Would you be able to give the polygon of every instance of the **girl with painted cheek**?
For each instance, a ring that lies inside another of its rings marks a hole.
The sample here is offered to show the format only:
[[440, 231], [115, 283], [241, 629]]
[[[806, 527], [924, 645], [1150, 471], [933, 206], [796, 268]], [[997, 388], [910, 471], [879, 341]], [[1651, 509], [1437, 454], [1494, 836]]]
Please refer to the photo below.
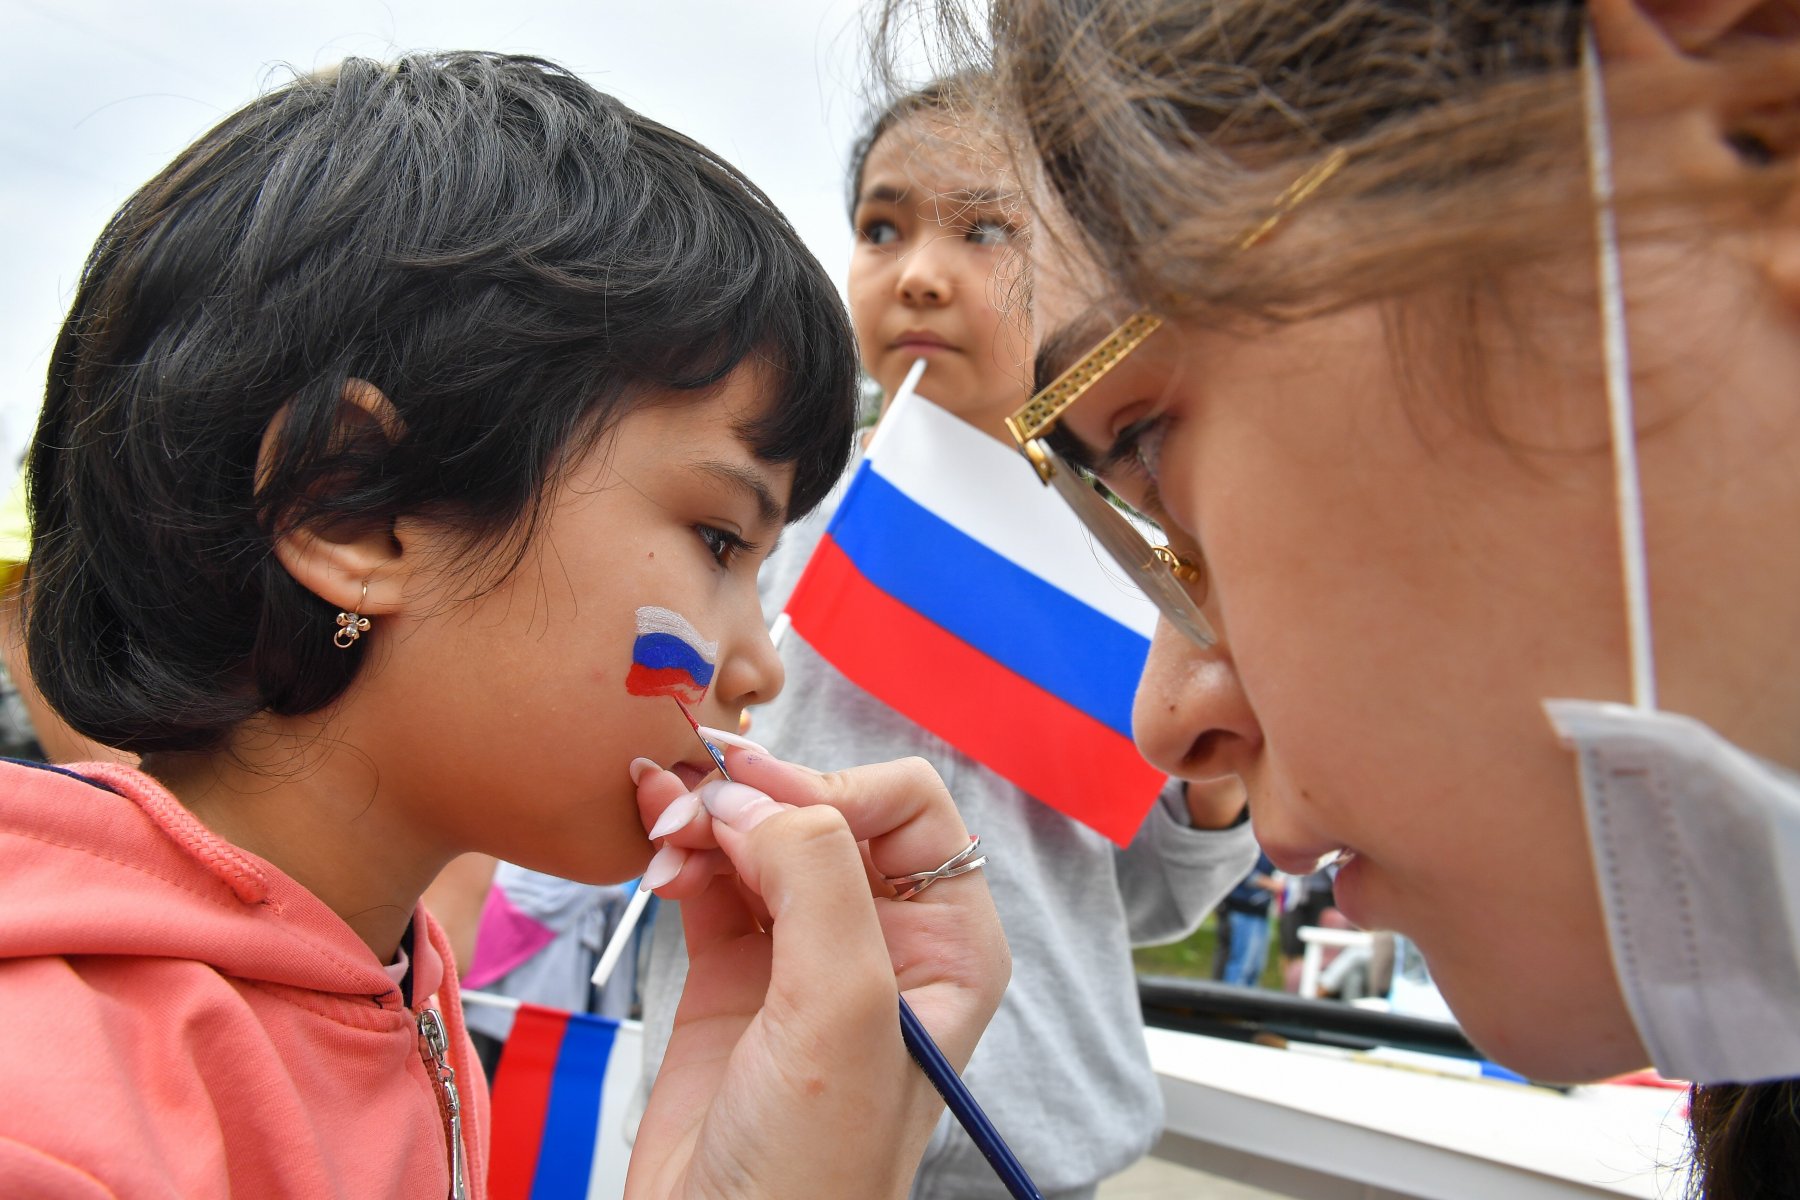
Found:
[[[991, 872], [996, 901], [1014, 945], [1037, 948], [1017, 956], [1012, 985], [966, 1074], [970, 1087], [1046, 1197], [1079, 1200], [1146, 1152], [1161, 1130], [1161, 1097], [1145, 1049], [1130, 945], [1184, 938], [1245, 873], [1255, 857], [1240, 790], [1166, 787], [1127, 849], [1065, 816], [860, 688], [795, 633], [781, 647], [790, 683], [782, 697], [756, 711], [753, 735], [779, 752], [823, 767], [917, 755], [951, 783], [964, 821], [1005, 854]], [[1001, 311], [1014, 289], [1021, 215], [1000, 142], [968, 101], [969, 78], [950, 78], [910, 94], [876, 116], [854, 152], [849, 191], [856, 240], [849, 270], [850, 309], [865, 368], [891, 399], [918, 359], [926, 361], [918, 392], [994, 437], [1005, 438], [1004, 419], [1026, 396], [1019, 317]], [[947, 1118], [941, 1118], [911, 1189], [914, 1200], [994, 1194], [994, 1174], [975, 1145]], [[656, 929], [644, 993], [647, 1057], [654, 1060], [661, 1030], [682, 1028], [698, 1011], [686, 997], [676, 1014], [682, 948], [668, 925]], [[780, 613], [842, 495], [836, 493], [789, 533], [763, 573], [765, 612]], [[664, 816], [675, 856], [706, 846], [705, 817], [675, 829], [696, 808], [691, 803]], [[1079, 1050], [1043, 1055], [1042, 1030], [1061, 1029]], [[659, 893], [681, 899], [693, 883], [685, 876]]]
[[[0, 1055], [24, 1104], [0, 1105], [0, 1194], [484, 1196], [487, 1096], [465, 1036], [447, 942], [418, 896], [451, 857], [473, 851], [593, 883], [629, 879], [651, 858], [642, 812], [698, 780], [706, 755], [672, 700], [629, 685], [646, 614], [695, 648], [688, 699], [699, 719], [723, 724], [782, 685], [757, 607], [755, 571], [783, 525], [821, 501], [850, 450], [854, 385], [851, 335], [830, 282], [756, 188], [705, 150], [541, 60], [456, 52], [344, 65], [274, 90], [223, 121], [126, 203], [95, 247], [57, 347], [30, 464], [33, 534], [25, 617], [32, 675], [70, 726], [143, 764], [0, 765]], [[900, 1191], [933, 1125], [936, 1097], [905, 1056], [895, 1026], [896, 961], [919, 962], [927, 922], [938, 967], [908, 973], [905, 992], [951, 1058], [964, 1063], [1005, 982], [1006, 956], [982, 879], [969, 875], [882, 926], [858, 841], [882, 873], [929, 870], [967, 845], [967, 830], [931, 772], [901, 763], [825, 775], [746, 755], [734, 791], [709, 795], [722, 882], [687, 909], [708, 1038], [677, 1040], [681, 1085], [657, 1093], [631, 1164], [634, 1195], [796, 1195]]]
[[1800, 604], [1800, 203], [1795, 166], [1800, 47], [1789, 6], [1746, 3], [1366, 4], [1106, 7], [1011, 0], [999, 4], [996, 72], [1092, 271], [1047, 261], [1037, 296], [1046, 382], [1140, 308], [1150, 313], [1100, 382], [1070, 395], [1045, 438], [1154, 510], [1191, 566], [1211, 636], [1186, 637], [1165, 622], [1138, 700], [1139, 745], [1160, 765], [1194, 779], [1232, 775], [1247, 783], [1257, 836], [1288, 872], [1338, 855], [1337, 900], [1355, 920], [1413, 936], [1469, 1035], [1496, 1059], [1542, 1079], [1593, 1079], [1646, 1065], [1695, 1082], [1695, 1140], [1711, 1195], [1788, 1195], [1800, 1150], [1793, 1082], [1800, 1065]]

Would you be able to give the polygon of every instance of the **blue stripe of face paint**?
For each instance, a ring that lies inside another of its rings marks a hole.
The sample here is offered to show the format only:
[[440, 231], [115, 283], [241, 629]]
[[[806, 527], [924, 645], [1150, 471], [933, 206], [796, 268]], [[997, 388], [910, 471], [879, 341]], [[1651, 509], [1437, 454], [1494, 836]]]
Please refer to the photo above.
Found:
[[709, 685], [714, 673], [714, 667], [689, 643], [675, 635], [662, 632], [639, 635], [634, 644], [633, 662], [650, 669], [664, 669], [673, 668], [685, 671], [702, 687]]

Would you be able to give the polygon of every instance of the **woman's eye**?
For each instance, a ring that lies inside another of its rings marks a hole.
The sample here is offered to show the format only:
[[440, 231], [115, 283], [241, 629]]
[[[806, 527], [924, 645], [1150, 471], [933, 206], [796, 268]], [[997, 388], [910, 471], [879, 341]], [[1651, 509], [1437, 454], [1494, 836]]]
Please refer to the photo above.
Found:
[[718, 565], [724, 567], [730, 567], [739, 554], [751, 548], [750, 544], [737, 534], [710, 525], [698, 524], [693, 527]]
[[972, 223], [965, 236], [967, 240], [975, 244], [985, 246], [994, 246], [1005, 245], [1011, 240], [1013, 231], [1007, 223], [996, 220], [983, 220]]
[[899, 241], [899, 231], [891, 221], [877, 219], [866, 221], [859, 226], [858, 233], [863, 240], [875, 246], [887, 246]]
[[1168, 427], [1167, 416], [1155, 415], [1132, 423], [1118, 433], [1106, 454], [1102, 468], [1104, 473], [1111, 474], [1121, 469], [1137, 474], [1153, 485], [1158, 477], [1161, 453]]

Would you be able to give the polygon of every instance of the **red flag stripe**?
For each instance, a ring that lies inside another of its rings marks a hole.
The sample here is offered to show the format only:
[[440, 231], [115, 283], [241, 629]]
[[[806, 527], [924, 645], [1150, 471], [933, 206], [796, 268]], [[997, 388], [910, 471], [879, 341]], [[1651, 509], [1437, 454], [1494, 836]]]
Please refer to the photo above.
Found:
[[526, 1004], [519, 1009], [506, 1044], [491, 1103], [492, 1122], [489, 1185], [490, 1200], [530, 1200], [558, 1056], [569, 1014]]
[[[1143, 759], [1129, 739], [989, 658], [869, 582], [829, 536], [822, 539], [786, 608], [796, 631], [853, 682], [1039, 799], [1124, 846], [1135, 835], [1164, 778]], [[1008, 714], [1004, 723], [993, 720], [996, 710]]]

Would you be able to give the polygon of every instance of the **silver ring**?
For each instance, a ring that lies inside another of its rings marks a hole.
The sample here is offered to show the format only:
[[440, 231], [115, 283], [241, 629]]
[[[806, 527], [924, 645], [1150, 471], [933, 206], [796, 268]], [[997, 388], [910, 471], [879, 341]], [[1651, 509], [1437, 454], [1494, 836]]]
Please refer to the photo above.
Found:
[[971, 835], [969, 845], [943, 864], [932, 870], [906, 875], [884, 877], [884, 881], [896, 890], [895, 900], [910, 900], [937, 881], [956, 877], [982, 868], [988, 860], [986, 854], [979, 854], [980, 840], [979, 836]]

